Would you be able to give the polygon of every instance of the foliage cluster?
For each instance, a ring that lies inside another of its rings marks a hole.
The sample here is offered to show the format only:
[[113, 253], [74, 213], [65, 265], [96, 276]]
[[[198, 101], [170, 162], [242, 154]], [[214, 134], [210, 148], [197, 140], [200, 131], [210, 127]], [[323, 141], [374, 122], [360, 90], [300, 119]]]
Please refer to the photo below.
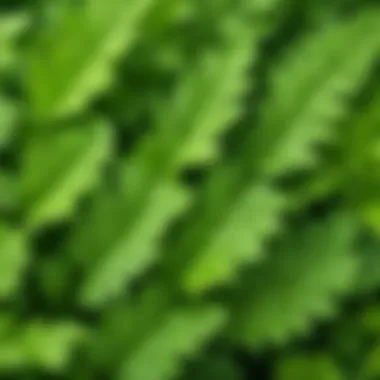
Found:
[[380, 3], [364, 0], [38, 0], [1, 1], [0, 8], [0, 379], [67, 379], [166, 380], [207, 379], [235, 380], [252, 378], [282, 380], [374, 380], [380, 377], [380, 82], [378, 66], [380, 54]]

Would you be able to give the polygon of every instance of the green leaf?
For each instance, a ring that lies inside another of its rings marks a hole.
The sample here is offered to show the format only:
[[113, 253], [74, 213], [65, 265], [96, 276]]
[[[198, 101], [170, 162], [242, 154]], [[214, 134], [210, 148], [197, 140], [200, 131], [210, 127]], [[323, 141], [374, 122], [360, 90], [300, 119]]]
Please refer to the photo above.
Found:
[[[178, 373], [178, 364], [182, 361], [197, 354], [200, 349], [222, 326], [225, 316], [221, 308], [205, 307], [200, 308], [188, 308], [173, 310], [165, 319], [162, 323], [156, 326], [156, 330], [151, 332], [149, 336], [125, 362], [122, 368], [118, 379], [145, 380], [164, 380], [172, 378]], [[150, 363], [149, 367], [145, 363]]]
[[337, 366], [334, 362], [332, 358], [324, 355], [317, 355], [309, 356], [300, 354], [296, 356], [284, 359], [280, 362], [276, 369], [275, 380], [302, 380], [306, 379], [315, 380], [344, 380]]
[[367, 227], [378, 236], [380, 229], [378, 220], [379, 216], [380, 204], [379, 192], [380, 188], [380, 177], [378, 169], [380, 162], [379, 148], [380, 144], [380, 114], [379, 110], [380, 100], [380, 91], [376, 91], [375, 95], [357, 115], [351, 128], [344, 142], [344, 163], [349, 169], [350, 176], [346, 186], [346, 191], [355, 204], [357, 204], [363, 221]]
[[380, 50], [380, 41], [377, 37], [379, 30], [379, 11], [375, 8], [358, 13], [344, 21], [332, 23], [303, 37], [299, 43], [291, 48], [287, 56], [273, 69], [268, 96], [263, 105], [261, 112], [261, 123], [253, 133], [251, 141], [247, 145], [248, 154], [253, 153], [255, 167], [258, 172], [270, 176], [275, 176], [299, 169], [314, 167], [318, 161], [317, 147], [322, 143], [330, 142], [336, 137], [335, 126], [350, 111], [349, 97], [362, 86], [367, 78], [372, 65]]
[[165, 263], [165, 272], [168, 278], [179, 278], [181, 288], [191, 294], [198, 294], [222, 285], [234, 283], [238, 278], [239, 271], [244, 265], [251, 264], [262, 258], [264, 245], [267, 239], [281, 229], [280, 217], [286, 206], [286, 201], [280, 193], [266, 185], [253, 183], [244, 188], [238, 188], [241, 173], [237, 179], [233, 172], [220, 171], [220, 176], [213, 178], [201, 203], [194, 208], [183, 229], [178, 235], [178, 240], [169, 247], [168, 257]]
[[0, 364], [1, 372], [6, 372], [14, 370], [25, 366], [26, 362], [25, 361], [25, 356], [21, 346], [17, 342], [11, 341], [7, 342], [1, 341], [0, 344]]
[[14, 13], [12, 14], [1, 14], [0, 17], [0, 73], [6, 72], [13, 67], [17, 63], [17, 59], [19, 54], [19, 49], [17, 45], [18, 39], [23, 32], [25, 32], [29, 24], [29, 15], [25, 13]]
[[91, 120], [73, 125], [56, 133], [42, 136], [33, 136], [26, 147], [22, 158], [21, 185], [22, 203], [27, 215], [27, 224], [29, 228], [37, 228], [47, 223], [56, 222], [69, 217], [75, 210], [78, 200], [98, 182], [102, 168], [110, 156], [112, 148], [112, 136], [110, 126], [105, 122], [98, 120]]
[[[88, 307], [98, 307], [120, 295], [129, 288], [133, 280], [153, 264], [159, 247], [161, 237], [168, 227], [171, 220], [184, 210], [187, 204], [188, 196], [184, 189], [176, 185], [171, 181], [161, 180], [159, 184], [153, 184], [145, 188], [145, 193], [136, 191], [130, 195], [121, 194], [102, 194], [91, 215], [86, 217], [87, 223], [78, 225], [69, 244], [69, 252], [84, 265], [88, 272], [83, 284], [79, 295], [81, 303]], [[108, 225], [104, 226], [104, 220], [108, 220]]]
[[360, 269], [358, 273], [358, 278], [356, 283], [355, 290], [360, 294], [370, 294], [380, 288], [380, 244], [376, 239], [361, 245], [359, 249], [358, 255], [360, 262]]
[[234, 294], [231, 300], [231, 307], [233, 317], [229, 331], [229, 335], [235, 340], [248, 347], [258, 348], [268, 343], [283, 343], [290, 337], [306, 330], [315, 319], [324, 318], [331, 315], [335, 310], [335, 301], [342, 295], [351, 290], [357, 274], [358, 263], [354, 254], [353, 242], [356, 232], [351, 218], [339, 215], [314, 226], [309, 226], [302, 230], [295, 231], [293, 236], [288, 236], [278, 243], [277, 249], [263, 263], [248, 272], [242, 284]]
[[0, 280], [0, 300], [8, 299], [15, 296], [18, 292], [23, 276], [24, 272], [29, 261], [26, 245], [26, 240], [22, 232], [18, 230], [12, 229], [1, 223], [0, 226], [0, 273], [1, 271]]
[[[267, 186], [258, 184], [261, 176], [277, 176], [297, 167], [302, 167], [317, 158], [313, 148], [313, 143], [331, 140], [332, 121], [338, 121], [340, 113], [348, 109], [335, 101], [346, 96], [363, 81], [367, 70], [379, 47], [378, 39], [372, 35], [376, 26], [371, 13], [367, 13], [343, 25], [334, 25], [322, 32], [316, 32], [302, 43], [284, 62], [280, 62], [272, 77], [273, 82], [268, 99], [262, 110], [262, 123], [254, 131], [235, 166], [249, 166], [246, 170], [231, 168], [223, 169], [209, 181], [204, 197], [181, 232], [177, 243], [170, 247], [167, 272], [170, 277], [181, 277], [181, 287], [189, 293], [200, 293], [235, 279], [237, 271], [242, 264], [253, 261], [260, 256], [262, 246], [266, 239], [278, 230], [282, 214], [286, 209], [286, 203], [280, 201], [281, 196]], [[359, 53], [357, 58], [348, 61], [346, 55], [351, 54], [351, 48], [343, 50], [341, 42], [351, 33], [365, 38], [365, 54]], [[334, 100], [334, 108], [327, 102], [326, 98]], [[306, 57], [314, 57], [312, 66]], [[309, 93], [311, 98], [305, 98], [305, 93]], [[228, 181], [238, 183], [231, 185]]]
[[[380, 56], [380, 8], [371, 0], [286, 0], [55, 0], [3, 0], [0, 11], [0, 378], [124, 379], [131, 380], [211, 379], [240, 380], [245, 377], [288, 379], [375, 380], [378, 373], [380, 327], [378, 249], [380, 174], [379, 77], [376, 67]], [[292, 342], [312, 330], [317, 327], [311, 336]]]
[[12, 318], [8, 324], [8, 329], [7, 333], [1, 336], [0, 345], [0, 370], [2, 374], [9, 371], [18, 371], [21, 369], [42, 369], [52, 373], [58, 373], [66, 370], [72, 359], [75, 351], [87, 338], [87, 331], [80, 326], [74, 323], [65, 321], [55, 322], [45, 322], [39, 321], [29, 322], [23, 325], [17, 324]]
[[17, 112], [18, 110], [16, 106], [12, 101], [7, 98], [0, 95], [0, 151], [8, 144], [12, 137], [16, 126], [16, 122], [18, 117]]
[[60, 19], [48, 28], [42, 31], [40, 40], [34, 46], [28, 58], [28, 66], [25, 80], [33, 115], [39, 120], [46, 121], [61, 117], [67, 117], [84, 110], [92, 99], [108, 88], [112, 80], [115, 63], [120, 57], [128, 52], [141, 32], [139, 25], [150, 8], [154, 4], [154, 0], [132, 0], [128, 1], [120, 0], [85, 0], [83, 5], [71, 5], [61, 15]]
[[179, 374], [182, 362], [196, 357], [205, 345], [223, 326], [226, 321], [226, 313], [222, 307], [215, 305], [182, 306], [174, 304], [168, 291], [158, 286], [153, 286], [134, 302], [130, 302], [128, 306], [117, 309], [109, 309], [100, 336], [94, 345], [96, 349], [93, 359], [98, 363], [106, 358], [105, 364], [118, 369], [116, 379], [145, 380], [163, 380], [175, 378]]
[[153, 286], [137, 297], [130, 297], [126, 306], [124, 303], [119, 303], [112, 307], [106, 309], [102, 316], [101, 325], [96, 335], [90, 351], [91, 361], [97, 364], [98, 368], [116, 368], [130, 353], [134, 348], [139, 346], [141, 339], [150, 338], [148, 333], [153, 327], [153, 330], [170, 311], [172, 307], [172, 300], [168, 291], [159, 286]]
[[85, 330], [80, 326], [71, 322], [62, 322], [54, 324], [43, 322], [34, 322], [29, 324], [23, 332], [19, 341], [29, 366], [35, 366], [49, 370], [53, 372], [60, 372], [66, 369], [72, 360], [74, 351], [79, 345], [85, 341], [87, 334]]
[[[123, 288], [155, 261], [159, 250], [159, 241], [169, 224], [181, 214], [189, 203], [190, 195], [177, 179], [182, 170], [192, 164], [212, 163], [218, 156], [218, 138], [236, 119], [241, 109], [240, 102], [246, 90], [245, 79], [257, 42], [250, 27], [244, 18], [234, 16], [222, 33], [224, 45], [212, 51], [199, 62], [180, 83], [174, 95], [159, 113], [154, 124], [155, 130], [142, 141], [123, 166], [122, 180], [124, 188], [120, 197], [115, 197], [114, 201], [100, 197], [99, 201], [104, 204], [95, 205], [96, 210], [85, 220], [91, 220], [82, 230], [80, 226], [72, 248], [78, 257], [89, 254], [87, 261], [92, 267], [82, 290], [82, 299], [85, 304], [92, 305], [100, 304], [117, 295], [122, 293]], [[108, 232], [98, 233], [103, 219], [114, 220]], [[96, 243], [93, 236], [98, 236]]]
[[17, 186], [16, 181], [13, 175], [7, 172], [0, 171], [0, 211], [6, 210], [10, 210], [17, 206], [18, 201], [17, 190]]
[[255, 30], [241, 18], [235, 17], [228, 20], [223, 31], [223, 48], [209, 51], [199, 58], [201, 62], [186, 76], [169, 103], [160, 111], [155, 124], [160, 132], [160, 143], [159, 152], [161, 160], [169, 161], [173, 167], [181, 167], [212, 162], [218, 154], [218, 139], [229, 126], [238, 119], [242, 109], [242, 101], [247, 91], [247, 81], [248, 71], [253, 59], [257, 57], [257, 49], [261, 34], [255, 34]]
[[375, 348], [370, 351], [364, 361], [361, 373], [362, 378], [370, 380], [374, 380], [378, 378], [380, 375], [380, 345], [378, 344]]

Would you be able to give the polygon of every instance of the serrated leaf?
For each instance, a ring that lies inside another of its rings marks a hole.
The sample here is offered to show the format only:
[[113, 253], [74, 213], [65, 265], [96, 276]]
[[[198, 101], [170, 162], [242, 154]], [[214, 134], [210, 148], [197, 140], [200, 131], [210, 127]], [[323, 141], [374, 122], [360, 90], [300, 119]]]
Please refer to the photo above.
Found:
[[[90, 271], [81, 289], [80, 300], [85, 306], [97, 307], [113, 298], [122, 294], [124, 289], [128, 289], [134, 279], [148, 268], [153, 262], [160, 243], [161, 236], [167, 228], [170, 221], [185, 209], [188, 199], [187, 193], [180, 187], [168, 181], [161, 181], [161, 183], [140, 198], [114, 197], [109, 204], [102, 203], [91, 221], [98, 225], [104, 220], [112, 220], [116, 223], [111, 223], [104, 231], [94, 236], [94, 225], [83, 226], [87, 232], [81, 232], [77, 235], [74, 248], [77, 255], [82, 256], [86, 255], [91, 261], [91, 254], [94, 260], [90, 265]], [[133, 200], [138, 208], [134, 207]]]
[[139, 26], [144, 17], [154, 3], [154, 0], [112, 0], [108, 1], [100, 0], [86, 0], [82, 4], [70, 5], [65, 12], [61, 12], [62, 17], [49, 28], [43, 31], [43, 35], [30, 53], [25, 85], [29, 94], [33, 114], [38, 120], [48, 121], [56, 118], [70, 116], [87, 108], [89, 102], [111, 84], [116, 61], [130, 50], [140, 31]]
[[[218, 154], [217, 147], [218, 138], [238, 116], [239, 102], [245, 91], [244, 82], [255, 44], [251, 48], [253, 36], [245, 20], [234, 17], [234, 29], [225, 29], [223, 33], [224, 44], [204, 58], [181, 82], [173, 97], [159, 113], [155, 123], [156, 131], [143, 140], [127, 161], [122, 170], [124, 189], [117, 206], [111, 206], [112, 201], [106, 206], [94, 206], [104, 209], [95, 213], [104, 215], [100, 219], [115, 213], [114, 208], [123, 209], [124, 216], [117, 213], [116, 223], [103, 242], [104, 236], [99, 236], [94, 252], [87, 246], [81, 248], [73, 247], [79, 256], [88, 254], [100, 260], [94, 262], [82, 293], [83, 303], [90, 305], [105, 302], [108, 298], [121, 294], [124, 287], [156, 260], [158, 248], [154, 248], [170, 222], [180, 215], [188, 204], [190, 195], [177, 181], [178, 174], [190, 164], [202, 164], [206, 161], [214, 161]], [[92, 247], [95, 221], [91, 227], [78, 233], [78, 240], [86, 239]], [[220, 74], [228, 72], [227, 76], [220, 80]], [[235, 39], [236, 33], [240, 34], [241, 39]]]
[[[179, 373], [183, 362], [195, 357], [202, 348], [222, 327], [226, 321], [226, 314], [222, 307], [214, 305], [182, 306], [173, 304], [169, 291], [158, 284], [144, 292], [136, 301], [130, 302], [128, 306], [117, 309], [109, 310], [99, 337], [94, 346], [96, 349], [94, 359], [98, 363], [106, 358], [105, 364], [118, 369], [116, 379], [145, 380], [163, 380], [175, 378]], [[150, 363], [149, 367], [145, 363]]]
[[[158, 327], [156, 331], [151, 332], [149, 336], [131, 356], [125, 361], [118, 379], [122, 380], [126, 379], [137, 380], [164, 380], [173, 378], [178, 373], [178, 364], [196, 354], [203, 345], [222, 327], [225, 317], [222, 309], [210, 307], [204, 307], [202, 308], [188, 308], [173, 310]], [[145, 363], [151, 363], [151, 366], [146, 366]]]
[[[261, 35], [257, 32], [241, 18], [234, 17], [228, 20], [223, 30], [223, 47], [214, 51], [209, 51], [199, 58], [201, 62], [184, 79], [172, 100], [160, 113], [156, 125], [161, 129], [161, 152], [169, 151], [172, 157], [172, 165], [180, 167], [213, 162], [218, 155], [218, 139], [231, 124], [238, 120], [242, 110], [242, 100], [247, 91], [247, 78], [249, 67], [258, 54], [257, 50]], [[175, 112], [167, 112], [170, 108]]]
[[[194, 212], [196, 220], [190, 219], [184, 234], [178, 244], [171, 248], [173, 257], [181, 251], [181, 255], [168, 265], [172, 271], [172, 276], [176, 276], [175, 271], [179, 270], [179, 274], [185, 262], [186, 264], [181, 276], [181, 287], [188, 292], [194, 294], [199, 294], [218, 286], [232, 283], [237, 280], [239, 270], [245, 265], [254, 263], [262, 257], [263, 243], [280, 228], [280, 216], [286, 205], [284, 198], [276, 191], [265, 185], [258, 185], [248, 186], [242, 191], [225, 192], [214, 182], [214, 194], [217, 198], [213, 202], [209, 197], [207, 204], [203, 205], [206, 213], [198, 209]], [[211, 210], [213, 206], [220, 206]]]
[[[247, 146], [249, 152], [254, 152], [256, 170], [264, 175], [277, 176], [289, 171], [313, 167], [318, 161], [317, 146], [335, 138], [334, 125], [349, 113], [349, 99], [364, 83], [380, 50], [380, 42], [377, 36], [379, 32], [379, 13], [377, 9], [361, 11], [343, 22], [334, 22], [304, 37], [288, 54], [282, 63], [277, 64], [273, 71], [268, 96], [261, 110], [261, 124], [252, 135], [252, 139]], [[349, 40], [350, 44], [345, 43]]]
[[355, 257], [352, 244], [355, 236], [355, 229], [350, 219], [343, 216], [336, 216], [331, 219], [317, 225], [296, 232], [291, 236], [279, 242], [277, 248], [263, 264], [248, 272], [245, 280], [232, 301], [233, 320], [230, 329], [230, 336], [244, 345], [250, 347], [257, 348], [269, 343], [281, 343], [305, 330], [315, 319], [329, 316], [335, 309], [335, 299], [351, 290], [357, 273], [358, 263]]
[[156, 326], [161, 321], [162, 317], [166, 315], [170, 312], [172, 305], [172, 300], [168, 291], [166, 291], [159, 286], [155, 286], [150, 288], [137, 297], [129, 298], [128, 305], [118, 303], [115, 307], [108, 308], [103, 314], [102, 322], [100, 328], [97, 333], [90, 351], [91, 360], [101, 368], [115, 368], [119, 366], [126, 356], [130, 355], [131, 351], [138, 346], [141, 340], [146, 338], [151, 328]]
[[112, 135], [110, 126], [102, 121], [90, 120], [83, 123], [73, 125], [54, 134], [32, 137], [23, 153], [21, 176], [21, 185], [22, 203], [27, 213], [27, 224], [29, 228], [36, 228], [49, 223], [69, 218], [75, 209], [78, 199], [97, 183], [102, 168], [112, 152]]
[[[0, 346], [0, 377], [89, 379], [166, 380], [182, 378], [182, 370], [193, 379], [233, 379], [271, 375], [278, 356], [286, 358], [277, 374], [278, 379], [365, 380], [377, 378], [379, 352], [373, 344], [380, 334], [376, 234], [379, 226], [380, 154], [378, 93], [371, 101], [369, 97], [379, 84], [376, 66], [380, 52], [380, 7], [353, 0], [312, 0], [306, 4], [273, 0], [59, 0], [53, 1], [5, 0], [0, 7], [0, 170]], [[310, 340], [300, 342], [303, 354], [291, 355], [293, 343], [278, 351], [286, 341], [309, 330], [314, 323], [334, 316], [341, 300], [349, 301], [336, 323], [322, 326]], [[32, 27], [29, 31], [6, 21], [8, 9], [24, 9]], [[330, 358], [304, 353], [327, 343]], [[64, 316], [79, 319], [93, 329], [87, 336], [79, 323], [68, 323]], [[112, 122], [111, 126], [100, 119], [86, 118], [94, 110]], [[340, 206], [354, 216], [333, 214]], [[255, 355], [255, 349], [270, 348], [264, 355]], [[341, 365], [342, 375], [334, 367], [331, 358]], [[352, 112], [363, 102], [358, 117]], [[360, 306], [358, 315], [351, 306]]]
[[[190, 219], [180, 234], [179, 243], [170, 248], [168, 263], [168, 276], [175, 277], [180, 275], [182, 288], [191, 293], [199, 293], [231, 281], [236, 277], [236, 272], [242, 264], [253, 260], [261, 253], [259, 249], [267, 237], [278, 230], [279, 221], [286, 208], [279, 200], [280, 196], [268, 188], [260, 191], [261, 179], [281, 175], [295, 167], [307, 165], [317, 157], [312, 148], [314, 143], [329, 141], [331, 137], [332, 121], [338, 120], [340, 110], [340, 103], [333, 107], [325, 102], [326, 96], [335, 101], [338, 97], [342, 97], [361, 84], [380, 45], [378, 39], [372, 35], [377, 26], [371, 13], [367, 12], [356, 19], [343, 25], [335, 24], [326, 31], [316, 32], [290, 54], [288, 60], [279, 63], [274, 75], [272, 89], [267, 102], [263, 107], [262, 122], [254, 131], [246, 143], [240, 158], [241, 161], [234, 164], [249, 167], [236, 175], [239, 170], [221, 170], [219, 177], [225, 182], [234, 181], [240, 184], [234, 187], [219, 181], [218, 177], [211, 179], [205, 196], [194, 212], [194, 218]], [[358, 53], [357, 59], [347, 61], [346, 54], [351, 54], [351, 49], [343, 48], [341, 42], [349, 33], [359, 34], [366, 39], [365, 54]], [[235, 208], [247, 211], [245, 221], [241, 216], [233, 217]], [[258, 196], [256, 203], [240, 205], [249, 193], [252, 200]], [[253, 224], [255, 207], [263, 220], [259, 219]], [[305, 101], [305, 91], [310, 93], [312, 98]], [[305, 57], [315, 57], [312, 66]], [[258, 200], [260, 193], [265, 195], [266, 200]], [[231, 186], [231, 190], [219, 190], [226, 186]], [[229, 176], [233, 179], [227, 180], [222, 179]], [[175, 254], [181, 252], [180, 256]]]

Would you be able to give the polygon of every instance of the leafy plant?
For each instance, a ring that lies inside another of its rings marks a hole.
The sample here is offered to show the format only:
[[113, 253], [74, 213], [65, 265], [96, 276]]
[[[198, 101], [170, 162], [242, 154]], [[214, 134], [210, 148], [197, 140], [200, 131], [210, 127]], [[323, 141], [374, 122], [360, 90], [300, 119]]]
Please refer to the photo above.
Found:
[[376, 1], [256, 0], [141, 0], [19, 1], [0, 4], [0, 378], [18, 378], [161, 380], [199, 378], [242, 379], [247, 378], [340, 380], [345, 379], [375, 380], [379, 375], [380, 205], [379, 63], [380, 51], [380, 8]]

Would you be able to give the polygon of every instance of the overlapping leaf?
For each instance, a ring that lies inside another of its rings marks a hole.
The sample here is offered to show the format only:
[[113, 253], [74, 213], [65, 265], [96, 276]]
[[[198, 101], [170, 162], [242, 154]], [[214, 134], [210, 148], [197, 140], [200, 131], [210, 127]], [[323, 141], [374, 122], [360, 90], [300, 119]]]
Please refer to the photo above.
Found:
[[[375, 236], [378, 229], [379, 152], [378, 95], [352, 118], [351, 99], [359, 95], [363, 81], [375, 88], [377, 74], [371, 69], [380, 52], [380, 8], [349, 0], [313, 1], [307, 4], [274, 1], [224, 0], [122, 0], [44, 1], [6, 3], [0, 7], [0, 202], [0, 377], [48, 376], [77, 379], [99, 377], [134, 380], [165, 380], [181, 378], [181, 369], [189, 369], [184, 378], [242, 379], [236, 361], [245, 361], [244, 354], [269, 344], [280, 345], [308, 329], [315, 321], [332, 315], [347, 292], [363, 304], [377, 292], [379, 285], [377, 237], [371, 235], [369, 247], [365, 245], [369, 226]], [[371, 380], [378, 375], [379, 350], [375, 346], [379, 328], [378, 304], [361, 323], [348, 324], [334, 339], [333, 356], [342, 368], [341, 375], [328, 358], [299, 354], [283, 363], [277, 374], [277, 379], [300, 378]], [[346, 208], [360, 212], [354, 223], [344, 214], [331, 218], [334, 197]], [[257, 121], [249, 120], [241, 101], [247, 92], [257, 94], [249, 112]], [[77, 316], [95, 329], [87, 336], [79, 323], [66, 322], [62, 314]], [[193, 167], [203, 173], [192, 192], [181, 180], [183, 173], [193, 186]], [[3, 9], [22, 8], [27, 13], [3, 14]], [[327, 210], [327, 216], [315, 225], [311, 221]], [[262, 51], [257, 73], [250, 70]], [[225, 139], [225, 132], [238, 122], [238, 128]], [[335, 326], [325, 326], [324, 335], [339, 329]], [[278, 32], [264, 42], [269, 30]], [[337, 325], [345, 325], [344, 315]], [[261, 84], [255, 90], [257, 76]]]
[[[294, 46], [285, 61], [274, 68], [268, 97], [263, 105], [261, 124], [253, 135], [247, 148], [255, 153], [255, 168], [265, 175], [275, 176], [287, 172], [315, 165], [318, 160], [316, 149], [319, 144], [330, 141], [336, 135], [334, 131], [335, 124], [350, 111], [349, 99], [364, 83], [379, 53], [380, 42], [377, 36], [379, 32], [378, 10], [367, 10], [340, 22], [334, 22], [323, 29], [312, 33]], [[348, 39], [351, 43], [347, 44]]]
[[281, 343], [307, 329], [314, 319], [328, 316], [335, 311], [335, 299], [346, 292], [350, 291], [355, 281], [358, 267], [358, 262], [355, 256], [353, 242], [356, 232], [351, 218], [339, 215], [318, 225], [294, 232], [293, 236], [287, 236], [284, 240], [279, 242], [276, 249], [265, 262], [250, 271], [238, 292], [233, 298], [232, 303], [233, 320], [230, 330], [232, 337], [246, 346], [255, 348], [260, 347], [264, 344]]
[[[141, 380], [145, 379], [158, 380], [163, 380], [173, 378], [177, 374], [179, 365], [185, 359], [197, 354], [201, 347], [221, 328], [224, 317], [222, 310], [208, 306], [204, 308], [188, 308], [173, 310], [165, 319], [156, 332], [152, 332], [147, 341], [142, 343], [140, 347], [127, 359], [122, 368], [119, 378], [124, 379]], [[148, 362], [151, 363], [152, 367], [143, 365]]]
[[[203, 347], [222, 327], [226, 320], [225, 311], [221, 307], [212, 305], [196, 306], [175, 306], [166, 292], [162, 293], [161, 289], [157, 287], [145, 293], [142, 298], [135, 303], [121, 309], [110, 312], [105, 324], [101, 339], [97, 341], [96, 352], [103, 360], [108, 357], [108, 365], [119, 368], [117, 378], [121, 380], [125, 379], [138, 380], [160, 380], [173, 379], [177, 376], [183, 361], [194, 357]], [[150, 363], [149, 367], [146, 363]]]
[[[325, 32], [316, 32], [289, 56], [288, 60], [279, 65], [273, 77], [273, 86], [263, 110], [262, 123], [252, 134], [252, 139], [246, 145], [247, 150], [242, 155], [242, 160], [235, 166], [249, 166], [246, 171], [234, 168], [223, 169], [210, 182], [200, 206], [194, 212], [194, 217], [190, 218], [179, 241], [171, 250], [169, 261], [170, 272], [168, 276], [176, 276], [179, 269], [182, 276], [182, 287], [189, 292], [198, 293], [233, 280], [242, 264], [254, 261], [260, 256], [263, 242], [278, 229], [279, 222], [286, 205], [276, 191], [257, 183], [263, 177], [283, 174], [292, 169], [310, 164], [315, 158], [313, 144], [323, 142], [331, 138], [333, 124], [345, 109], [341, 109], [341, 101], [351, 90], [362, 82], [379, 46], [379, 40], [372, 35], [378, 26], [370, 13], [366, 13], [357, 19], [342, 25], [333, 25]], [[342, 47], [341, 40], [350, 34], [361, 35], [365, 38], [366, 54], [357, 53], [359, 58], [347, 61], [347, 56], [352, 52], [346, 46]], [[325, 102], [327, 97], [337, 102], [333, 107]], [[307, 63], [305, 56], [314, 57], [313, 65]], [[305, 102], [305, 91], [310, 98]], [[225, 183], [227, 179], [233, 183]]]
[[[189, 195], [178, 182], [177, 176], [187, 165], [214, 161], [217, 155], [218, 138], [239, 115], [239, 102], [245, 91], [245, 79], [256, 44], [253, 39], [252, 33], [244, 18], [234, 17], [232, 27], [224, 30], [223, 45], [203, 58], [197, 67], [192, 70], [179, 85], [173, 97], [157, 116], [154, 132], [146, 137], [127, 160], [123, 168], [122, 179], [124, 188], [119, 197], [108, 198], [102, 196], [85, 225], [80, 226], [72, 248], [78, 256], [87, 256], [92, 267], [83, 289], [83, 301], [88, 304], [100, 303], [122, 292], [123, 287], [155, 260], [160, 238], [170, 222], [182, 212], [188, 203]], [[94, 240], [94, 231], [105, 218], [114, 222]]]

